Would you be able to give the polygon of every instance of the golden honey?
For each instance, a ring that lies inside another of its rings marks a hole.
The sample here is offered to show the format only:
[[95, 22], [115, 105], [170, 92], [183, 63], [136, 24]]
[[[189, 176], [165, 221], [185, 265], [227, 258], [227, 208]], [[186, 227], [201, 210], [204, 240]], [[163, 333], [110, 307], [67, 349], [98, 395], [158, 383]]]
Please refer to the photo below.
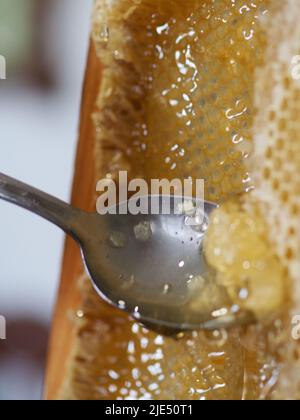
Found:
[[[253, 88], [255, 67], [261, 62], [265, 45], [264, 35], [259, 28], [259, 20], [267, 11], [269, 1], [263, 0], [248, 3], [243, 1], [206, 1], [190, 0], [184, 1], [172, 0], [168, 1], [148, 0], [130, 8], [126, 1], [115, 7], [113, 13], [122, 24], [123, 13], [127, 12], [125, 25], [126, 35], [125, 45], [113, 28], [106, 28], [104, 22], [95, 27], [95, 35], [99, 45], [109, 50], [101, 56], [106, 65], [114, 71], [114, 77], [105, 79], [99, 102], [105, 102], [105, 108], [96, 120], [101, 128], [101, 139], [113, 137], [118, 147], [118, 156], [108, 162], [104, 169], [109, 174], [125, 166], [130, 168], [133, 176], [140, 175], [149, 180], [155, 178], [191, 178], [206, 179], [206, 199], [216, 202], [237, 194], [251, 187], [251, 181], [245, 162], [249, 156], [253, 115]], [[112, 110], [118, 126], [112, 127]], [[118, 75], [122, 77], [122, 81], [117, 80]]]
[[246, 211], [240, 203], [230, 202], [223, 205], [212, 214], [210, 227], [206, 236], [204, 248], [207, 260], [210, 265], [217, 272], [217, 284], [225, 287], [231, 299], [241, 310], [250, 311], [258, 321], [264, 320], [280, 311], [288, 299], [286, 288], [286, 282], [287, 276], [285, 271], [268, 240], [268, 232], [266, 224], [261, 215], [254, 212]]
[[[294, 155], [300, 146], [295, 141], [287, 151], [283, 145], [292, 134], [297, 115], [292, 121], [288, 110], [285, 120], [269, 108], [269, 120], [280, 129], [264, 152], [264, 164], [253, 170], [253, 158], [262, 149], [252, 131], [260, 119], [254, 115], [261, 102], [267, 110], [269, 106], [263, 97], [264, 87], [255, 95], [257, 67], [269, 68], [264, 58], [272, 53], [268, 44], [268, 23], [277, 17], [277, 7], [271, 0], [126, 0], [113, 2], [96, 0], [94, 12], [93, 37], [99, 57], [105, 67], [98, 100], [99, 111], [94, 115], [99, 157], [98, 176], [109, 175], [116, 178], [119, 170], [128, 170], [131, 177], [156, 178], [204, 178], [206, 186], [206, 199], [223, 205], [214, 215], [206, 241], [206, 258], [216, 271], [220, 282], [228, 287], [234, 302], [247, 310], [251, 310], [260, 321], [257, 325], [228, 331], [197, 332], [171, 337], [165, 337], [149, 331], [119, 312], [100, 302], [85, 282], [82, 288], [83, 302], [78, 323], [78, 336], [72, 371], [63, 391], [64, 397], [73, 399], [262, 399], [278, 397], [277, 390], [286, 349], [288, 292], [290, 277], [279, 256], [294, 261], [291, 272], [298, 271], [295, 259], [298, 249], [295, 221], [299, 210], [298, 201], [291, 200], [288, 211], [295, 216], [287, 227], [291, 243], [279, 253], [271, 235], [268, 221], [262, 216], [265, 206], [258, 204], [267, 182], [271, 184], [284, 205], [289, 201], [286, 188], [276, 187], [280, 182], [274, 174], [274, 167], [286, 177], [286, 184], [290, 184], [291, 172], [282, 169], [289, 155], [296, 171], [300, 172], [298, 159]], [[286, 99], [294, 98], [293, 109], [297, 109], [297, 90], [291, 89]], [[293, 196], [300, 184], [294, 182]], [[229, 242], [228, 231], [233, 235], [234, 241]], [[265, 180], [261, 185], [257, 178]]]

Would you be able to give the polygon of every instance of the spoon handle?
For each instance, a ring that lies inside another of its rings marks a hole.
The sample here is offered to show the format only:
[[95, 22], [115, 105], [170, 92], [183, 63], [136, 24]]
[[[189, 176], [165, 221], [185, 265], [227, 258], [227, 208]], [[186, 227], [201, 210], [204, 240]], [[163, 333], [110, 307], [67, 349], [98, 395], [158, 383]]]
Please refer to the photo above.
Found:
[[4, 174], [0, 173], [0, 199], [4, 200], [28, 210], [55, 224], [67, 233], [74, 237], [75, 236], [75, 222], [80, 214], [80, 210], [75, 209], [68, 204], [37, 189], [23, 183]]

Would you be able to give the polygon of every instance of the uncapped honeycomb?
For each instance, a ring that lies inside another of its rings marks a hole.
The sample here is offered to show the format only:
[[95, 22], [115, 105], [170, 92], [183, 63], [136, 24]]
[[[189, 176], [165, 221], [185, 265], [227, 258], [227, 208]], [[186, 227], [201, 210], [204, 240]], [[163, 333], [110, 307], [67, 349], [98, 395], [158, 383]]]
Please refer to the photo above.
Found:
[[[224, 205], [215, 213], [207, 253], [210, 262], [220, 276], [218, 280], [230, 286], [239, 299], [238, 303], [253, 311], [261, 322], [253, 326], [226, 331], [197, 332], [171, 337], [164, 337], [142, 327], [122, 313], [101, 302], [85, 281], [82, 289], [83, 303], [77, 315], [78, 325], [77, 343], [69, 375], [62, 393], [63, 398], [80, 399], [260, 399], [279, 397], [283, 394], [279, 384], [284, 382], [290, 391], [284, 372], [288, 320], [284, 308], [288, 277], [286, 266], [295, 274], [296, 270], [298, 227], [294, 224], [298, 210], [297, 179], [291, 175], [300, 169], [296, 137], [297, 98], [300, 93], [289, 78], [265, 61], [266, 57], [276, 52], [272, 31], [286, 30], [286, 26], [276, 24], [288, 2], [273, 2], [269, 0], [113, 0], [95, 0], [93, 38], [100, 58], [105, 67], [98, 101], [99, 113], [93, 115], [97, 137], [97, 157], [99, 178], [108, 175], [116, 178], [119, 170], [128, 170], [131, 177], [156, 178], [205, 178], [206, 198]], [[280, 88], [285, 87], [282, 103], [274, 102], [272, 76]], [[261, 109], [267, 116], [253, 138], [253, 128], [259, 124]], [[260, 65], [263, 70], [256, 89], [256, 70]], [[260, 202], [263, 196], [265, 205], [253, 205], [253, 199]], [[230, 230], [236, 242], [236, 247], [227, 234]], [[297, 390], [293, 389], [289, 397], [295, 397]], [[267, 205], [269, 218], [263, 215]], [[265, 292], [270, 297], [264, 305]], [[218, 247], [223, 252], [214, 254]], [[280, 260], [284, 255], [285, 267]]]
[[106, 159], [101, 172], [115, 174], [121, 169], [131, 169], [133, 177], [139, 175], [148, 180], [152, 178], [195, 178], [206, 179], [206, 199], [218, 202], [250, 188], [252, 184], [246, 164], [249, 154], [253, 116], [253, 84], [255, 67], [262, 62], [265, 44], [264, 33], [259, 30], [259, 21], [266, 12], [269, 4], [268, 0], [245, 1], [153, 0], [144, 0], [135, 2], [126, 1], [118, 2], [103, 16], [103, 1], [96, 2], [94, 33], [101, 59], [107, 67], [99, 99], [99, 106], [102, 112], [95, 117], [102, 149], [108, 148], [112, 159]]
[[63, 392], [63, 398], [84, 400], [111, 399], [111, 400], [148, 399], [225, 399], [229, 388], [233, 399], [242, 399], [244, 376], [243, 365], [244, 357], [243, 346], [236, 343], [241, 341], [237, 333], [228, 337], [226, 332], [205, 333], [197, 332], [190, 334], [185, 338], [180, 335], [176, 338], [166, 337], [149, 331], [137, 323], [128, 319], [127, 315], [115, 310], [105, 304], [99, 304], [99, 298], [95, 293], [91, 293], [89, 282], [83, 284], [83, 301], [81, 309], [77, 314], [79, 322], [78, 349], [76, 348], [75, 366]]

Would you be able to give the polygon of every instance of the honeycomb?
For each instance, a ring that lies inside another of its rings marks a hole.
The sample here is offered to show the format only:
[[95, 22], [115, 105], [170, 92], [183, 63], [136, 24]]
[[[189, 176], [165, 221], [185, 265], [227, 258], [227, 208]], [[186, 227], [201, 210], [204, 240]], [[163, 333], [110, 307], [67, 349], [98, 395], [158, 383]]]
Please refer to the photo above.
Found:
[[[260, 321], [257, 325], [225, 331], [197, 332], [168, 337], [149, 331], [120, 312], [102, 303], [85, 280], [82, 286], [82, 305], [77, 314], [77, 342], [69, 375], [61, 394], [64, 399], [186, 399], [265, 399], [296, 396], [298, 389], [291, 389], [289, 381], [295, 356], [295, 346], [287, 345], [289, 330], [289, 300], [286, 296], [289, 278], [297, 278], [299, 257], [297, 216], [299, 183], [293, 173], [299, 172], [299, 156], [296, 135], [299, 90], [287, 71], [277, 67], [280, 43], [273, 42], [274, 37], [283, 38], [282, 31], [288, 31], [283, 12], [293, 6], [293, 0], [278, 3], [267, 0], [112, 0], [95, 0], [93, 38], [100, 58], [105, 67], [98, 100], [99, 111], [93, 116], [97, 138], [98, 176], [108, 175], [117, 178], [119, 170], [128, 170], [131, 177], [156, 178], [205, 178], [206, 198], [222, 205], [213, 217], [206, 248], [207, 258], [217, 272], [219, 280], [238, 294], [239, 305], [251, 310]], [[273, 96], [279, 90], [283, 95], [279, 104]], [[227, 235], [230, 230], [235, 239], [231, 244]], [[223, 249], [221, 253], [215, 253], [216, 248]], [[297, 36], [292, 31], [287, 36]], [[262, 69], [257, 77], [257, 67]]]
[[[300, 127], [300, 77], [299, 70], [300, 38], [299, 18], [300, 14], [300, 6], [298, 2], [288, 1], [284, 12], [280, 17], [279, 27], [274, 25], [270, 27], [270, 37], [276, 41], [267, 49], [267, 65], [258, 73], [256, 103], [257, 107], [262, 105], [262, 111], [258, 113], [255, 123], [254, 154], [257, 162], [253, 169], [256, 187], [254, 194], [255, 198], [260, 204], [264, 213], [268, 215], [267, 220], [270, 232], [270, 236], [276, 247], [278, 254], [294, 279], [299, 281], [300, 275], [300, 227], [299, 223], [300, 209], [300, 143], [299, 139]], [[284, 38], [279, 28], [286, 27]]]
[[111, 158], [106, 160], [107, 164], [101, 167], [101, 173], [115, 174], [121, 169], [131, 169], [132, 176], [140, 175], [148, 181], [152, 178], [200, 178], [206, 181], [206, 196], [208, 200], [219, 202], [248, 189], [252, 186], [246, 163], [251, 145], [251, 130], [253, 118], [253, 88], [255, 67], [262, 62], [265, 43], [264, 33], [259, 30], [260, 17], [267, 12], [269, 0], [260, 0], [253, 2], [237, 1], [157, 0], [145, 0], [132, 3], [127, 1], [117, 2], [112, 9], [108, 9], [103, 21], [103, 1], [96, 2], [94, 33], [101, 59], [109, 70], [105, 73], [99, 100], [101, 114], [96, 116], [96, 124], [100, 134], [102, 151], [107, 147], [111, 153]]
[[[257, 75], [257, 92], [255, 100], [256, 106], [262, 108], [255, 119], [254, 154], [257, 162], [253, 166], [253, 172], [256, 182], [256, 189], [253, 194], [261, 209], [262, 214], [266, 215], [270, 240], [274, 245], [281, 262], [288, 271], [292, 280], [291, 296], [292, 304], [289, 315], [290, 323], [294, 315], [300, 316], [300, 225], [299, 221], [300, 209], [300, 145], [299, 137], [300, 129], [300, 77], [299, 73], [300, 43], [300, 3], [292, 0], [286, 0], [283, 9], [277, 15], [277, 21], [270, 25], [268, 35], [273, 41], [266, 52], [266, 64]], [[290, 333], [286, 342], [285, 359], [285, 364], [278, 387], [278, 392], [285, 398], [289, 399], [293, 396], [300, 399], [300, 349], [299, 342], [293, 340]]]
[[[298, 23], [300, 16], [300, 6], [298, 2], [287, 0], [277, 11], [273, 20], [268, 23], [267, 38], [273, 41], [267, 45], [265, 64], [256, 72], [255, 93], [256, 115], [254, 119], [253, 135], [254, 145], [249, 168], [255, 187], [245, 198], [241, 209], [236, 203], [223, 205], [212, 217], [212, 226], [207, 239], [206, 253], [208, 258], [217, 271], [221, 281], [228, 281], [235, 287], [242, 287], [246, 290], [253, 289], [253, 269], [260, 259], [267, 272], [258, 275], [259, 284], [255, 288], [255, 300], [247, 298], [243, 304], [251, 308], [258, 318], [281, 308], [280, 300], [290, 304], [288, 308], [288, 318], [291, 326], [294, 315], [300, 314], [300, 291], [299, 287], [300, 271], [300, 226], [299, 222], [300, 200], [300, 144], [299, 140], [300, 126], [300, 75], [299, 71], [300, 55], [300, 31]], [[287, 332], [284, 355], [285, 365], [281, 372], [280, 379], [277, 389], [281, 398], [289, 399], [293, 396], [300, 397], [300, 347], [298, 342], [292, 339], [290, 331], [291, 327], [287, 325]], [[238, 267], [244, 260], [248, 265], [246, 287], [241, 280], [244, 274]], [[246, 226], [241, 226], [241, 220], [251, 220], [251, 230]], [[231, 258], [234, 253], [234, 265], [228, 264], [228, 254]], [[226, 234], [229, 230], [234, 244], [230, 244]], [[257, 243], [253, 243], [253, 234], [261, 237]], [[216, 259], [215, 250], [224, 247]], [[283, 294], [284, 289], [289, 292], [289, 296]], [[259, 300], [260, 288], [263, 293]], [[253, 262], [253, 252], [256, 256]], [[268, 247], [263, 251], [262, 246]], [[271, 287], [266, 291], [265, 286]]]
[[84, 298], [82, 308], [77, 315], [79, 322], [79, 336], [76, 351], [76, 366], [72, 371], [70, 381], [63, 392], [63, 398], [82, 400], [109, 399], [114, 400], [185, 399], [225, 399], [229, 388], [231, 392], [231, 397], [238, 400], [242, 398], [244, 379], [243, 363], [244, 357], [242, 345], [236, 345], [240, 338], [236, 333], [227, 338], [227, 332], [204, 333], [196, 332], [185, 338], [181, 336], [174, 338], [166, 337], [149, 331], [137, 323], [128, 319], [125, 314], [112, 310], [110, 306], [99, 304], [99, 298], [95, 293], [91, 293], [89, 282], [83, 283], [82, 293]]

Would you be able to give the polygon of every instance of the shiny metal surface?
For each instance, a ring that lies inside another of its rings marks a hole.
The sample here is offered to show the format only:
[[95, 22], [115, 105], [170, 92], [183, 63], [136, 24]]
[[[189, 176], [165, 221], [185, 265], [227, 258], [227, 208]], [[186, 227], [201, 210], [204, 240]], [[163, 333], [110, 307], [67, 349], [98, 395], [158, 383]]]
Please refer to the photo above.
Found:
[[[214, 274], [206, 264], [202, 250], [203, 240], [209, 221], [209, 215], [216, 205], [212, 203], [193, 200], [194, 211], [189, 207], [187, 212], [184, 207], [186, 201], [183, 197], [152, 196], [137, 198], [139, 205], [155, 208], [155, 214], [118, 214], [126, 211], [129, 202], [123, 203], [114, 209], [116, 214], [101, 215], [82, 212], [59, 200], [5, 175], [0, 174], [0, 198], [22, 207], [37, 214], [55, 224], [71, 236], [79, 243], [86, 266], [96, 290], [108, 302], [128, 312], [137, 319], [155, 329], [164, 328], [178, 330], [206, 328], [211, 329], [244, 321], [221, 316], [216, 316], [217, 311], [228, 305], [226, 290], [220, 290], [214, 283]], [[190, 301], [208, 285], [213, 286], [220, 297], [221, 307], [215, 307], [205, 304], [204, 308], [191, 309]], [[203, 281], [202, 288], [195, 289], [195, 279]]]

